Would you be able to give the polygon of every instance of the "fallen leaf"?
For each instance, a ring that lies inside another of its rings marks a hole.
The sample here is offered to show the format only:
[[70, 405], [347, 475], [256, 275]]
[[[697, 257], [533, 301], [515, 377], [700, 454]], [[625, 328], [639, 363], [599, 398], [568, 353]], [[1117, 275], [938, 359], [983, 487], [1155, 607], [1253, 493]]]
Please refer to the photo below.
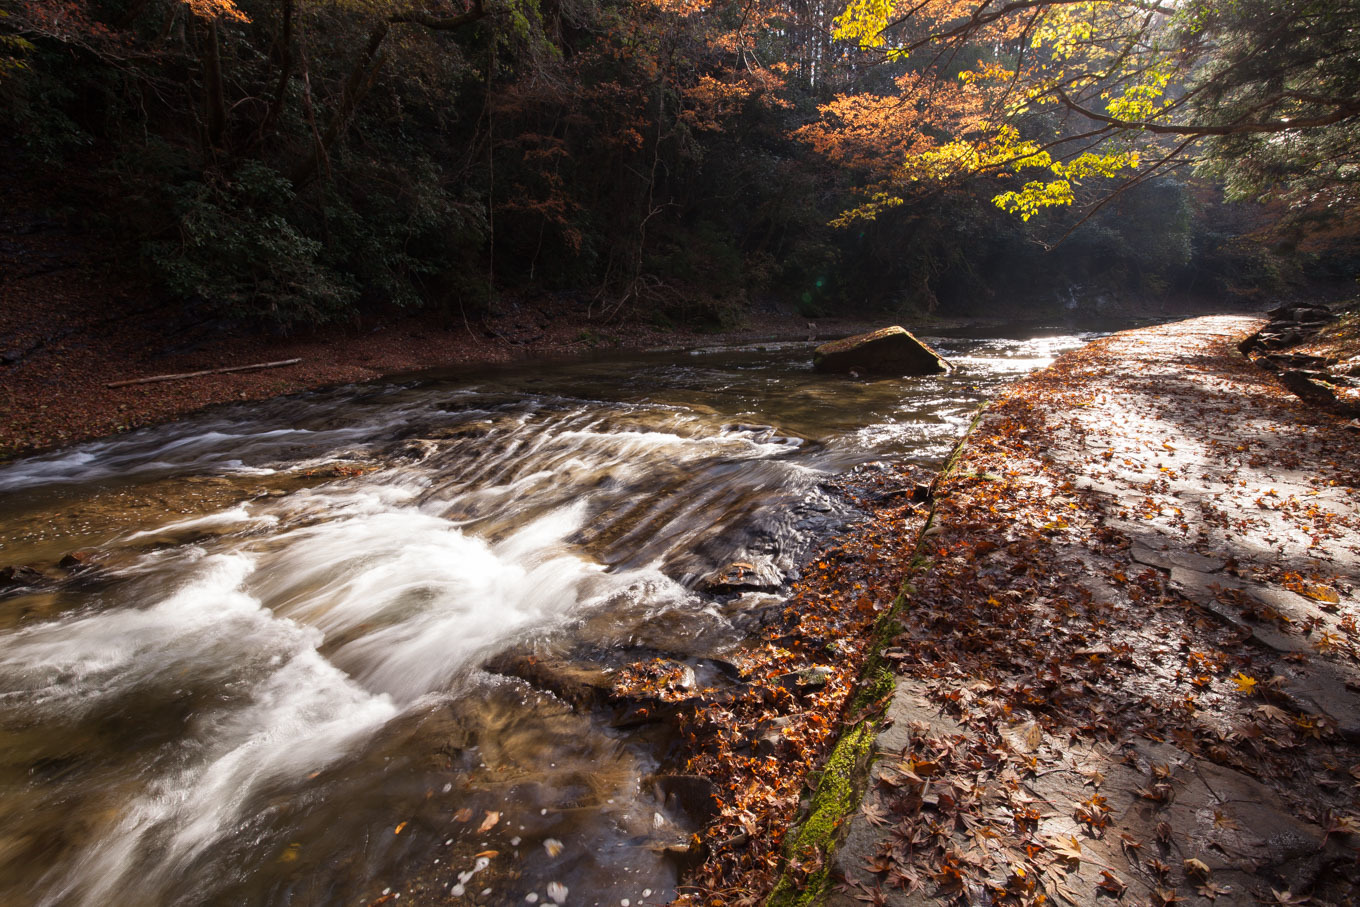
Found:
[[1074, 836], [1056, 836], [1048, 841], [1048, 847], [1058, 857], [1070, 863], [1079, 863], [1082, 858], [1082, 852], [1080, 844]]
[[1212, 901], [1216, 899], [1219, 895], [1230, 893], [1232, 890], [1230, 886], [1220, 885], [1211, 881], [1206, 881], [1196, 887], [1197, 892], [1200, 896]]
[[478, 833], [485, 832], [496, 826], [500, 820], [501, 816], [501, 812], [491, 811], [486, 811], [485, 817], [478, 827]]
[[1236, 830], [1239, 826], [1236, 820], [1231, 816], [1215, 809], [1214, 816], [1214, 827], [1232, 830]]
[[1250, 695], [1258, 684], [1257, 680], [1239, 671], [1232, 679], [1239, 692]]
[[1014, 726], [1008, 734], [1008, 740], [1016, 751], [1023, 753], [1032, 752], [1041, 745], [1043, 738], [1043, 732], [1037, 722], [1031, 720]]
[[1303, 583], [1296, 585], [1291, 585], [1290, 588], [1297, 593], [1315, 601], [1330, 604], [1340, 604], [1340, 595], [1329, 586], [1313, 583]]
[[1097, 887], [1101, 891], [1116, 898], [1122, 897], [1128, 885], [1111, 872], [1107, 870], [1103, 870], [1101, 880]]
[[399, 835], [409, 822], [403, 821], [396, 826], [394, 830], [394, 835]]

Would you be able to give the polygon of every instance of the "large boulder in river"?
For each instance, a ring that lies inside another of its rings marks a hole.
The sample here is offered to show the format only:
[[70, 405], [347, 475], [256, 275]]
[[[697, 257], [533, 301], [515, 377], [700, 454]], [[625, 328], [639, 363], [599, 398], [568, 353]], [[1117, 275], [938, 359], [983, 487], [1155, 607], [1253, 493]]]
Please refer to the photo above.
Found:
[[853, 371], [863, 375], [927, 375], [948, 372], [950, 368], [947, 362], [934, 351], [900, 326], [892, 326], [865, 334], [850, 337], [820, 345], [814, 351], [814, 368], [819, 371], [844, 373]]

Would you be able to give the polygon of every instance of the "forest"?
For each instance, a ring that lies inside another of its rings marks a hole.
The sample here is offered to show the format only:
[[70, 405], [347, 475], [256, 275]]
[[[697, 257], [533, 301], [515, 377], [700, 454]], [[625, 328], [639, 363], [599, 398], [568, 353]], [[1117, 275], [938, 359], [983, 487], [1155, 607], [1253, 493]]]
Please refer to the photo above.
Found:
[[510, 299], [533, 297], [584, 317], [724, 327], [770, 299], [809, 317], [879, 312], [978, 316], [1115, 299], [1127, 312], [1149, 297], [1186, 296], [1257, 306], [1302, 287], [1353, 280], [1360, 262], [1355, 233], [1360, 62], [1354, 0], [1204, 0], [1172, 5], [1132, 0], [970, 2], [607, 0], [6, 0], [0, 4], [0, 114], [6, 151], [74, 174], [63, 208], [120, 245], [119, 266], [139, 273], [192, 314], [283, 330], [421, 308], [476, 318]]
[[1350, 905], [1360, 896], [1360, 0], [0, 0], [0, 903], [53, 905], [595, 905], [692, 907]]

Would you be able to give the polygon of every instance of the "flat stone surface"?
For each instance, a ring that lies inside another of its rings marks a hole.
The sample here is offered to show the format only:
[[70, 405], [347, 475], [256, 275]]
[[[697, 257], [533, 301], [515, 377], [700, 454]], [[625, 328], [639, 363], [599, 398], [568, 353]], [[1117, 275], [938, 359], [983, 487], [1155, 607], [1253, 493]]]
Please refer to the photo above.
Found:
[[[1122, 565], [1082, 547], [1096, 532], [1089, 526], [1072, 535], [1044, 526], [1091, 602], [1129, 608], [1128, 585], [1145, 572], [1160, 577], [1174, 597], [1160, 606], [1218, 627], [1272, 666], [1243, 681], [1272, 691], [1265, 697], [1237, 691], [1281, 722], [1318, 720], [1353, 742], [1360, 741], [1360, 682], [1353, 630], [1360, 611], [1360, 499], [1355, 464], [1335, 459], [1346, 425], [1285, 396], [1273, 377], [1244, 370], [1225, 375], [1206, 352], [1245, 337], [1259, 319], [1215, 316], [1116, 336], [1104, 342], [1110, 368], [1088, 368], [1081, 387], [1065, 389], [1085, 403], [1050, 420], [1042, 454], [1080, 498], [1073, 508], [1100, 511], [1098, 525], [1127, 539]], [[1033, 774], [994, 774], [979, 765], [975, 794], [979, 804], [1030, 803], [1038, 812], [1038, 838], [1078, 843], [1082, 854], [1050, 892], [1057, 903], [1148, 903], [1173, 889], [1193, 904], [1250, 904], [1272, 891], [1316, 892], [1311, 904], [1350, 904], [1360, 882], [1345, 835], [1329, 834], [1299, 805], [1314, 778], [1254, 776], [1198, 753], [1125, 731], [1101, 742], [1076, 733], [1063, 739], [1031, 731], [1017, 717], [998, 732], [1006, 747], [1033, 757]], [[848, 886], [826, 900], [841, 907], [867, 902], [871, 891], [894, 907], [956, 903], [929, 882], [908, 895], [883, 862], [892, 845], [888, 775], [916, 741], [959, 735], [960, 746], [997, 747], [940, 710], [941, 687], [903, 676], [888, 710], [893, 722], [879, 735], [871, 785], [833, 860], [834, 875]], [[1188, 642], [1152, 636], [1141, 642], [1181, 659]], [[1208, 867], [1218, 900], [1203, 898], [1191, 859]], [[1095, 894], [1109, 872], [1127, 887], [1121, 901]], [[1090, 658], [1115, 658], [1114, 640], [1088, 640]], [[1018, 575], [998, 569], [988, 588], [1003, 597]], [[1099, 803], [1104, 828], [1081, 817], [1090, 803]], [[976, 434], [994, 444], [986, 418]], [[997, 847], [981, 838], [974, 842], [978, 854]], [[966, 525], [956, 536], [944, 525], [942, 538], [968, 538]], [[978, 886], [967, 898], [982, 904], [986, 891]], [[1229, 725], [1220, 730], [1230, 740], [1243, 729]], [[991, 884], [1006, 884], [993, 867]]]
[[875, 751], [881, 755], [900, 755], [910, 742], [911, 728], [914, 723], [923, 723], [929, 726], [934, 735], [947, 735], [958, 734], [962, 730], [958, 724], [929, 699], [918, 685], [906, 679], [898, 684], [884, 717], [884, 725], [875, 739]]

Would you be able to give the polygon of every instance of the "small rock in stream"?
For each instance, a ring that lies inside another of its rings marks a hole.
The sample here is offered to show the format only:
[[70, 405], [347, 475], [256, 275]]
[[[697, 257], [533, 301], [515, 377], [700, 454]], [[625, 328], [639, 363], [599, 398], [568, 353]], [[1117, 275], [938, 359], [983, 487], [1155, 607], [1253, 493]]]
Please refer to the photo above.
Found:
[[875, 331], [823, 344], [814, 350], [814, 368], [819, 371], [849, 373], [853, 371], [857, 377], [861, 375], [889, 376], [938, 374], [950, 371], [948, 363], [933, 350], [900, 326], [892, 326]]
[[0, 568], [0, 596], [27, 590], [41, 585], [51, 580], [48, 576], [40, 571], [28, 565], [14, 565]]
[[834, 670], [828, 666], [820, 665], [815, 665], [804, 669], [784, 674], [776, 678], [776, 683], [791, 692], [802, 693], [807, 693], [825, 686], [834, 674]]
[[58, 562], [58, 567], [72, 571], [93, 566], [98, 553], [96, 549], [81, 549], [71, 552], [62, 557]]
[[[517, 654], [509, 654], [496, 657], [484, 665], [485, 670], [497, 674], [519, 678], [535, 688], [552, 694], [577, 709], [589, 708], [603, 703], [610, 695], [613, 684], [611, 676], [599, 666], [576, 664], [564, 660]], [[688, 672], [692, 682], [694, 674], [691, 668]]]
[[700, 588], [708, 593], [720, 595], [737, 592], [742, 593], [756, 591], [772, 591], [780, 588], [785, 578], [783, 573], [769, 557], [753, 557], [748, 560], [735, 560], [727, 567], [711, 575], [700, 583]]
[[668, 810], [681, 812], [697, 825], [705, 825], [717, 814], [719, 807], [716, 787], [713, 781], [703, 776], [690, 774], [667, 774], [654, 776], [653, 780], [659, 797]]

